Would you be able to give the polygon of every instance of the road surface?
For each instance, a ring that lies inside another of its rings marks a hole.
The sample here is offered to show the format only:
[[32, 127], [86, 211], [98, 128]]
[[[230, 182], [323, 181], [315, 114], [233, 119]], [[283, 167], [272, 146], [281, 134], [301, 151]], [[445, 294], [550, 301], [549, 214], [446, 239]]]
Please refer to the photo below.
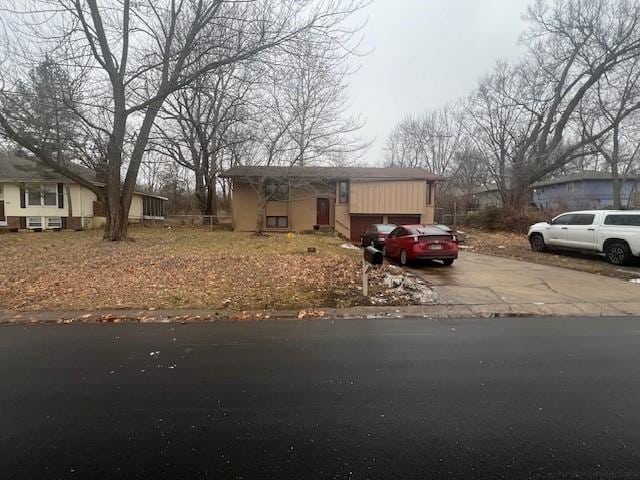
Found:
[[219, 324], [6, 326], [0, 329], [0, 476], [4, 479], [92, 478], [296, 478], [374, 479], [383, 478], [582, 478], [640, 478], [640, 318], [523, 318], [482, 320], [361, 320]]

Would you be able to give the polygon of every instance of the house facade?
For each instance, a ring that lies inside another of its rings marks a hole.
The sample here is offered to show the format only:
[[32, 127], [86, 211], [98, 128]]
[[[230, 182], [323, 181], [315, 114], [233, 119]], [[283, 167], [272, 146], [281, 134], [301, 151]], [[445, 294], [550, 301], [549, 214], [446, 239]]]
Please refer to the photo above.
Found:
[[[533, 184], [533, 202], [537, 207], [545, 209], [565, 209], [569, 210], [592, 209], [608, 209], [613, 208], [613, 181], [610, 173], [592, 171], [562, 176]], [[625, 177], [623, 180], [621, 194], [622, 204], [624, 208], [640, 207], [640, 197], [638, 193], [640, 185], [640, 177]]]
[[429, 224], [434, 222], [434, 210], [435, 184], [444, 179], [419, 168], [271, 167], [233, 167], [221, 175], [232, 180], [232, 211], [234, 230], [253, 231], [260, 215], [266, 230], [303, 232], [317, 230], [334, 230], [353, 241], [359, 241], [361, 235], [370, 223]]
[[[0, 230], [43, 230], [72, 229], [77, 230], [103, 227], [106, 221], [104, 206], [92, 191], [77, 184], [36, 160], [16, 156], [0, 155]], [[139, 192], [135, 192], [129, 212], [129, 221], [136, 224], [146, 218], [164, 218], [166, 198], [160, 196]], [[96, 185], [101, 185], [96, 178], [95, 172], [77, 166], [77, 172]]]

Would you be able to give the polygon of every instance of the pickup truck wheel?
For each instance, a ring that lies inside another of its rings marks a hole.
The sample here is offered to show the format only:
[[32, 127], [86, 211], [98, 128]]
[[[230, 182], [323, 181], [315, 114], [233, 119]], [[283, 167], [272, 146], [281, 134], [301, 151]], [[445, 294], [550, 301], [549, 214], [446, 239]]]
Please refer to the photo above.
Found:
[[605, 251], [606, 257], [609, 262], [615, 265], [624, 265], [628, 263], [631, 258], [631, 253], [628, 246], [625, 243], [615, 242], [607, 245]]
[[531, 249], [536, 252], [542, 252], [546, 250], [546, 245], [544, 239], [542, 235], [538, 233], [531, 235], [530, 240]]

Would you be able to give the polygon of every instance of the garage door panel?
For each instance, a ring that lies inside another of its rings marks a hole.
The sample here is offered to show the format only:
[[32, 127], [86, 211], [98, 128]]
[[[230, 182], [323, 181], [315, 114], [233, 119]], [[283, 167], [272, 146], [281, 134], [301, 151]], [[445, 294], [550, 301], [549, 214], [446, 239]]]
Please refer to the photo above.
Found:
[[391, 215], [387, 217], [389, 222], [390, 223], [398, 225], [403, 225], [420, 224], [421, 219], [419, 215]]
[[352, 215], [350, 218], [350, 240], [353, 242], [360, 242], [361, 235], [365, 232], [367, 227], [372, 224], [378, 223], [382, 223], [383, 219], [382, 215]]

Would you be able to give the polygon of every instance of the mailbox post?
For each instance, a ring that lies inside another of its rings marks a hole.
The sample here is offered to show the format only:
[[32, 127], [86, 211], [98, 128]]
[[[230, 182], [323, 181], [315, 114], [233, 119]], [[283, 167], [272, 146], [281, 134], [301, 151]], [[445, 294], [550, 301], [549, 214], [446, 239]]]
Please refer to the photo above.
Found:
[[368, 273], [369, 269], [373, 266], [381, 265], [383, 262], [383, 253], [372, 246], [368, 246], [363, 249], [363, 279], [362, 291], [364, 296], [368, 296]]

